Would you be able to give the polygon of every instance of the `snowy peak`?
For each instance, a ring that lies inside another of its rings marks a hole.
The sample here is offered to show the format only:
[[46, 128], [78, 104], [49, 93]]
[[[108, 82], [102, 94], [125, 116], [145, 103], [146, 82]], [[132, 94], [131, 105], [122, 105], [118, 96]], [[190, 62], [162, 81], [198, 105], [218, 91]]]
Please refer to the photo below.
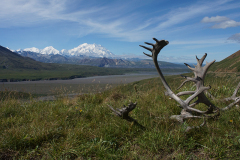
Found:
[[97, 57], [112, 57], [113, 55], [113, 53], [112, 53], [108, 50], [100, 45], [94, 44], [89, 44], [85, 43], [81, 45], [79, 45], [79, 46], [68, 51], [69, 55], [74, 56], [84, 55], [88, 56]]
[[43, 54], [47, 54], [48, 55], [52, 54], [55, 55], [60, 53], [60, 52], [51, 46], [50, 46], [48, 47], [47, 47], [43, 49], [42, 49], [40, 53]]
[[34, 47], [31, 48], [21, 49], [16, 50], [16, 52], [20, 53], [25, 51], [26, 52], [32, 52], [37, 53], [50, 55], [51, 54], [55, 54], [53, 55], [58, 54], [59, 54], [59, 51], [54, 48], [51, 46], [47, 47], [43, 49], [39, 49]]
[[43, 49], [39, 49], [34, 47], [30, 48], [16, 50], [16, 52], [18, 52], [20, 54], [25, 51], [26, 52], [32, 52], [49, 55], [57, 55], [57, 54], [69, 56], [80, 56], [82, 55], [92, 57], [112, 57], [115, 55], [108, 50], [100, 45], [95, 44], [91, 44], [83, 43], [77, 47], [69, 50], [63, 49], [60, 51], [51, 46], [49, 46]]
[[40, 50], [38, 48], [32, 47], [33, 48], [28, 48], [21, 50], [23, 49], [16, 50], [19, 51], [26, 51], [33, 52], [40, 53]]

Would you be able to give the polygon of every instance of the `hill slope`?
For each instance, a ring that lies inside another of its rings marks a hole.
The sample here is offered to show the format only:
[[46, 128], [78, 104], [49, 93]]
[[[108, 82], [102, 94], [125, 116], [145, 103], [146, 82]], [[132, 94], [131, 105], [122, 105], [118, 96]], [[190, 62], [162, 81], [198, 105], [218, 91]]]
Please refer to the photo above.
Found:
[[45, 64], [34, 60], [28, 57], [24, 57], [16, 53], [11, 51], [8, 49], [4, 47], [0, 46], [0, 69], [32, 69], [36, 70], [43, 69], [49, 69], [51, 68], [51, 64]]
[[240, 50], [236, 52], [223, 60], [219, 62], [214, 63], [210, 68], [210, 71], [219, 72], [240, 72]]

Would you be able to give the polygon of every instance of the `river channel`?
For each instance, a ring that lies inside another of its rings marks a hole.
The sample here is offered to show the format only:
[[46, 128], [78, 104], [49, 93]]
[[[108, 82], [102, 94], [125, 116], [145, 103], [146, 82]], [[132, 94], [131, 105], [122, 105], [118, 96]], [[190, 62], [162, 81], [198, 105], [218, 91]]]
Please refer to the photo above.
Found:
[[[5, 90], [14, 91], [24, 92], [34, 94], [47, 95], [66, 94], [71, 95], [86, 93], [92, 93], [101, 92], [107, 89], [109, 89], [116, 86], [133, 82], [151, 78], [158, 77], [158, 76], [157, 72], [151, 72], [147, 73], [143, 73], [131, 74], [119, 75], [99, 76], [83, 78], [79, 78], [67, 80], [50, 80], [32, 81], [10, 82], [0, 82], [0, 90], [3, 91]], [[182, 73], [177, 72], [179, 73], [164, 73], [165, 75], [180, 74]]]

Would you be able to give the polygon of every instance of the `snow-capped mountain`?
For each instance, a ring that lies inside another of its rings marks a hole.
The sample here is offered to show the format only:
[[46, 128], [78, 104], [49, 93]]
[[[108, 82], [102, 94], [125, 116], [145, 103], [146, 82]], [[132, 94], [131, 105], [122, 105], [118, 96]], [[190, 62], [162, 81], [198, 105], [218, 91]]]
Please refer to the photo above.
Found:
[[40, 53], [43, 54], [49, 54], [47, 55], [54, 54], [52, 55], [60, 54], [60, 52], [56, 49], [51, 46], [47, 47], [43, 49], [42, 49]]
[[100, 45], [94, 44], [89, 44], [85, 43], [81, 45], [80, 45], [77, 47], [70, 50], [68, 50], [68, 54], [72, 56], [77, 56], [82, 55], [96, 57], [111, 57], [115, 55], [108, 50]]
[[48, 47], [47, 47], [43, 49], [39, 49], [34, 47], [30, 48], [23, 49], [19, 49], [14, 52], [16, 52], [20, 54], [24, 52], [31, 52], [43, 54], [49, 55], [54, 54], [52, 55], [60, 54], [60, 52], [56, 49], [51, 46], [50, 46]]
[[20, 54], [24, 52], [31, 52], [43, 54], [48, 55], [58, 55], [56, 54], [67, 56], [80, 56], [97, 57], [112, 57], [115, 55], [108, 50], [100, 45], [94, 44], [90, 44], [84, 43], [75, 48], [69, 50], [63, 49], [60, 51], [59, 51], [51, 46], [47, 47], [43, 49], [39, 49], [34, 47], [30, 48], [16, 50], [15, 52], [19, 53]]
[[[100, 45], [94, 44], [89, 44], [85, 43], [77, 47], [69, 50], [63, 49], [59, 51], [51, 46], [47, 47], [43, 49], [39, 49], [34, 47], [30, 48], [16, 50], [15, 52], [20, 54], [20, 55], [24, 57], [28, 57], [35, 60], [36, 61], [38, 61], [46, 63], [58, 63], [67, 64], [88, 65], [101, 67], [105, 67], [128, 68], [155, 68], [154, 63], [150, 60], [142, 59], [132, 56], [134, 57], [129, 57], [129, 55], [125, 55], [124, 57], [118, 56], [120, 55], [115, 55], [105, 48]], [[159, 62], [159, 64], [163, 68], [170, 68], [181, 69], [186, 68], [185, 65], [178, 65], [166, 62]]]
[[40, 53], [40, 50], [38, 48], [32, 47], [33, 48], [19, 49], [14, 52], [22, 53], [21, 52], [27, 51], [25, 52], [31, 52]]

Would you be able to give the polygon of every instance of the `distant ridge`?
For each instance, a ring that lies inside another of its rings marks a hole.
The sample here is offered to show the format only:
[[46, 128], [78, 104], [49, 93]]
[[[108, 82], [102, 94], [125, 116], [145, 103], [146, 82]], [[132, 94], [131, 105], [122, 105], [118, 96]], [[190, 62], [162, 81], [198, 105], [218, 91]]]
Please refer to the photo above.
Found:
[[214, 63], [210, 68], [210, 71], [219, 72], [240, 72], [240, 50], [236, 52], [219, 62]]
[[[32, 48], [21, 49], [14, 51], [22, 56], [27, 57], [29, 57], [37, 61], [45, 63], [55, 63], [68, 64], [87, 65], [100, 67], [123, 68], [155, 68], [153, 61], [144, 59], [135, 58], [117, 57], [112, 53], [108, 50], [100, 45], [84, 43], [73, 49], [69, 50], [63, 50], [59, 51], [55, 49], [51, 46], [43, 49], [39, 49], [34, 47]], [[159, 66], [160, 64], [162, 69], [163, 68], [187, 69], [186, 65], [180, 64], [176, 64], [168, 62], [160, 61], [159, 60]]]
[[47, 65], [43, 63], [36, 61], [28, 57], [24, 57], [0, 45], [0, 69], [33, 69], [37, 70], [42, 69], [48, 69], [50, 65], [50, 64]]

